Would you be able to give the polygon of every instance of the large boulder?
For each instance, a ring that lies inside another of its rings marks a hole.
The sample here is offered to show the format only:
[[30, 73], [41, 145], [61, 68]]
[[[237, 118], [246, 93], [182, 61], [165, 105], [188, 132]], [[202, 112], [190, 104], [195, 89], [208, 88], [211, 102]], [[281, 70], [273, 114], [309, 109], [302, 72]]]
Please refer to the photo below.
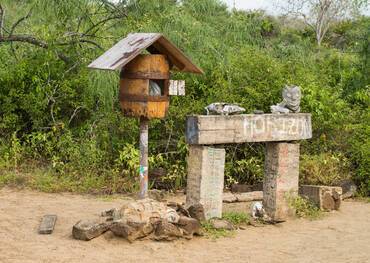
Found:
[[214, 218], [210, 220], [210, 223], [213, 228], [217, 230], [234, 230], [234, 228], [233, 224], [226, 220], [217, 218]]
[[179, 227], [174, 224], [170, 223], [167, 220], [163, 219], [159, 220], [154, 223], [155, 228], [154, 239], [158, 241], [170, 241], [183, 237], [183, 232]]
[[199, 203], [191, 205], [187, 209], [190, 216], [190, 217], [194, 218], [199, 221], [205, 221], [205, 213], [203, 205]]
[[117, 236], [122, 237], [126, 239], [130, 242], [132, 242], [138, 239], [146, 237], [151, 234], [154, 230], [154, 228], [151, 222], [135, 222], [124, 220], [119, 221], [113, 222], [111, 226], [110, 225], [110, 230]]
[[72, 234], [75, 239], [87, 241], [99, 236], [108, 230], [111, 224], [111, 222], [104, 220], [106, 219], [99, 218], [98, 219], [92, 220], [81, 220], [76, 223], [73, 227], [72, 232]]
[[181, 216], [177, 224], [176, 225], [180, 227], [183, 231], [183, 233], [184, 237], [188, 239], [192, 238], [194, 234], [199, 235], [201, 235], [201, 227], [200, 223], [197, 219], [184, 216]]

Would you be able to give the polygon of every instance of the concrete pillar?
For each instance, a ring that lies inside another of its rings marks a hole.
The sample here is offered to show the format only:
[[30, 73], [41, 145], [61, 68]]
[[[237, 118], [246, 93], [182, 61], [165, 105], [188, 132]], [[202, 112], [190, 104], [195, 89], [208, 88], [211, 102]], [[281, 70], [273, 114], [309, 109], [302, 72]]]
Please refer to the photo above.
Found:
[[299, 165], [299, 143], [277, 142], [273, 143], [266, 143], [265, 168], [263, 205], [266, 212], [273, 220], [280, 221], [284, 221], [289, 217], [294, 215], [295, 212], [293, 208], [289, 207], [288, 198], [298, 196]]
[[226, 149], [214, 148], [205, 146], [189, 145], [188, 168], [187, 182], [186, 203], [187, 206], [199, 203], [203, 205], [206, 219], [209, 219], [215, 217], [222, 217], [222, 202], [224, 182], [225, 151]]

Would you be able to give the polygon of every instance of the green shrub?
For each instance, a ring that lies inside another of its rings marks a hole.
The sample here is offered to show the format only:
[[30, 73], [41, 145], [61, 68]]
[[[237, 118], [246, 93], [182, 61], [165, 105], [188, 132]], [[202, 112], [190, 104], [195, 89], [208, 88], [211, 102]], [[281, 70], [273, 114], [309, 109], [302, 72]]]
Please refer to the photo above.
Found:
[[349, 161], [347, 158], [340, 154], [323, 153], [318, 155], [301, 155], [300, 168], [301, 184], [325, 185], [334, 185], [342, 180], [350, 178]]
[[[15, 33], [29, 34], [47, 42], [50, 48], [46, 49], [24, 43], [0, 43], [0, 173], [17, 172], [27, 174], [24, 184], [40, 184], [40, 189], [91, 191], [121, 192], [135, 190], [137, 186], [138, 160], [138, 120], [123, 118], [117, 101], [119, 73], [91, 71], [86, 66], [103, 52], [94, 46], [77, 43], [67, 46], [58, 46], [59, 43], [76, 39], [72, 32], [81, 33], [111, 13], [119, 11], [127, 14], [126, 18], [108, 22], [106, 26], [86, 38], [107, 49], [129, 32], [161, 32], [182, 49], [206, 73], [201, 76], [173, 72], [172, 79], [186, 79], [187, 97], [172, 97], [168, 117], [164, 120], [151, 120], [149, 150], [151, 167], [161, 167], [167, 170], [166, 180], [174, 189], [185, 186], [187, 147], [184, 136], [186, 115], [201, 114], [205, 106], [212, 102], [223, 101], [240, 104], [249, 113], [256, 109], [269, 112], [269, 106], [281, 100], [281, 89], [286, 84], [300, 85], [303, 92], [302, 111], [312, 113], [313, 139], [302, 142], [302, 182], [330, 184], [351, 175], [360, 187], [363, 194], [369, 194], [369, 133], [368, 129], [369, 83], [369, 17], [360, 17], [332, 27], [333, 31], [346, 41], [343, 45], [338, 45], [338, 38], [331, 37], [319, 50], [315, 45], [313, 31], [301, 26], [287, 26], [281, 18], [267, 16], [264, 12], [229, 11], [226, 5], [217, 0], [158, 1], [146, 0], [135, 0], [113, 8], [109, 3], [96, 5], [95, 1], [66, 0], [62, 1], [31, 0], [27, 1], [2, 0], [6, 11], [5, 25], [7, 29], [32, 7], [32, 15], [17, 26]], [[227, 151], [225, 172], [227, 185], [236, 182], [253, 184], [263, 179], [264, 148], [262, 144], [225, 145]], [[34, 162], [48, 175], [31, 181], [28, 172], [34, 170]], [[86, 14], [100, 13], [95, 19], [81, 20], [81, 10], [86, 10]], [[57, 55], [60, 51], [70, 58], [71, 64], [62, 62]], [[103, 8], [104, 12], [97, 12], [96, 8]]]
[[318, 207], [309, 200], [303, 197], [300, 196], [292, 198], [289, 198], [289, 205], [293, 208], [294, 208], [298, 217], [303, 218], [314, 219], [318, 219], [322, 217], [322, 213]]

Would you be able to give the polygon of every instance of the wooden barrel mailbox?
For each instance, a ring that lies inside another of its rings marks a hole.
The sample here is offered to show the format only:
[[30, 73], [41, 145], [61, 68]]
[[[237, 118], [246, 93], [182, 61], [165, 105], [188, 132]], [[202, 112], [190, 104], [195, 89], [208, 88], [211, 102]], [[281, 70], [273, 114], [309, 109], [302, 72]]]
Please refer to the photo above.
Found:
[[[157, 33], [135, 33], [129, 35], [120, 41], [98, 58], [91, 63], [88, 67], [93, 69], [110, 70], [120, 70], [120, 84], [119, 97], [120, 103], [124, 116], [131, 117], [140, 118], [140, 167], [139, 171], [140, 179], [140, 197], [144, 199], [147, 195], [148, 183], [148, 125], [149, 119], [158, 118], [164, 118], [168, 112], [169, 102], [169, 96], [178, 95], [185, 95], [184, 86], [184, 81], [178, 81], [170, 80], [170, 70], [184, 72], [201, 74], [204, 72], [198, 67], [178, 48], [161, 34]], [[146, 54], [142, 53], [146, 50]]]
[[154, 54], [156, 55], [140, 55], [124, 67], [121, 71], [119, 100], [122, 110], [125, 116], [132, 117], [142, 117], [150, 119], [155, 118], [164, 118], [167, 114], [169, 103], [169, 87], [170, 67], [166, 55]]

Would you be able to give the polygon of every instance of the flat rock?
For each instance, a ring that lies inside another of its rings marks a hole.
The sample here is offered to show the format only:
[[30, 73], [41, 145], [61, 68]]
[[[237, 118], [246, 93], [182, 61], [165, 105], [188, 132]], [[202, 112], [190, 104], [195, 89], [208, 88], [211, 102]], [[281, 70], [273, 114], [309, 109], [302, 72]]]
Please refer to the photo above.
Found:
[[228, 192], [224, 193], [223, 194], [223, 202], [226, 203], [232, 203], [237, 201], [237, 199], [235, 195], [235, 194]]
[[138, 239], [146, 237], [151, 234], [154, 230], [153, 224], [151, 222], [147, 223], [129, 222], [122, 220], [121, 221], [117, 221], [112, 223], [110, 227], [110, 230], [117, 236], [122, 237], [126, 239], [130, 242], [132, 242]]
[[181, 216], [185, 216], [190, 217], [189, 211], [188, 210], [184, 208], [184, 206], [176, 202], [172, 202], [172, 201], [167, 203], [167, 207], [169, 207], [173, 209]]
[[188, 207], [188, 211], [190, 216], [191, 217], [199, 221], [204, 221], [205, 219], [205, 215], [204, 208], [202, 204], [198, 203], [199, 204], [194, 204]]
[[351, 180], [344, 180], [339, 184], [342, 189], [342, 199], [347, 199], [355, 196], [355, 195], [357, 191], [357, 187], [355, 183]]
[[229, 221], [222, 219], [214, 218], [210, 220], [210, 222], [213, 228], [219, 230], [234, 230], [234, 226]]
[[183, 231], [177, 226], [171, 223], [170, 223], [166, 220], [160, 220], [155, 223], [155, 228], [154, 239], [158, 241], [170, 241], [183, 237]]
[[317, 205], [320, 209], [325, 210], [337, 210], [340, 208], [342, 197], [342, 188], [340, 187], [327, 186], [307, 185], [302, 185], [299, 189], [299, 194], [308, 198]]
[[95, 220], [81, 220], [76, 223], [73, 227], [72, 232], [73, 237], [76, 239], [81, 240], [88, 241], [99, 236], [108, 230], [111, 223], [103, 219], [97, 219]]
[[230, 191], [234, 193], [238, 193], [251, 192], [253, 188], [253, 186], [252, 185], [240, 184], [232, 184], [231, 187]]
[[55, 224], [57, 219], [57, 215], [46, 215], [44, 216], [43, 216], [39, 229], [39, 234], [50, 234], [53, 232]]
[[261, 191], [252, 191], [254, 192], [240, 193], [235, 194], [236, 200], [237, 198], [237, 202], [246, 202], [255, 201], [259, 201], [263, 200], [263, 192]]
[[186, 216], [181, 216], [177, 224], [183, 231], [184, 235], [184, 237], [191, 238], [192, 238], [194, 234], [199, 235], [201, 234], [201, 227], [200, 223], [197, 219], [193, 218], [185, 217]]
[[119, 209], [120, 217], [125, 220], [130, 222], [143, 223], [147, 223], [152, 218], [166, 218], [167, 214], [167, 207], [165, 203], [159, 202], [155, 200], [149, 199], [141, 199], [143, 200], [138, 200], [124, 205]]

